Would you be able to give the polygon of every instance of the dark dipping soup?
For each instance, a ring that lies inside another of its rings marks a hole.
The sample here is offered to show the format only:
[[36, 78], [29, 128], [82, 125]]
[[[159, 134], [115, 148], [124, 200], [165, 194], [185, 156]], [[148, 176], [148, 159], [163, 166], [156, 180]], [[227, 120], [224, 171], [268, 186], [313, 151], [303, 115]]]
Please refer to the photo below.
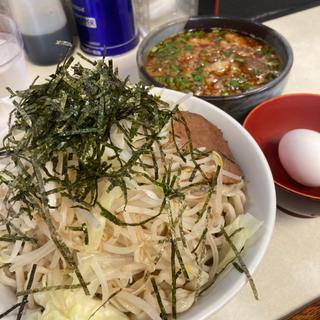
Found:
[[226, 96], [238, 94], [261, 86], [278, 76], [280, 67], [280, 61], [273, 48], [263, 41], [229, 29], [214, 28], [209, 30], [189, 31], [177, 34], [164, 40], [150, 50], [145, 63], [145, 67], [149, 75], [166, 87], [180, 91], [193, 93], [200, 96]]

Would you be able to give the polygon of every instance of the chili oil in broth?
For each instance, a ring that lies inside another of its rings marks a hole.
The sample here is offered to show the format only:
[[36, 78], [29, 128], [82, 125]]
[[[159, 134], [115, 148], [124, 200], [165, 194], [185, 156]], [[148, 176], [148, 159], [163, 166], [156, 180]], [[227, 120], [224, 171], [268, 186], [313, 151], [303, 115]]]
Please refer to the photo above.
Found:
[[196, 95], [203, 96], [226, 96], [239, 94], [252, 89], [260, 87], [278, 76], [280, 68], [280, 60], [272, 47], [262, 40], [253, 37], [230, 29], [214, 28], [209, 30], [189, 31], [180, 33], [165, 39], [150, 50], [146, 60], [145, 67], [149, 75], [166, 87], [183, 92], [192, 92]]

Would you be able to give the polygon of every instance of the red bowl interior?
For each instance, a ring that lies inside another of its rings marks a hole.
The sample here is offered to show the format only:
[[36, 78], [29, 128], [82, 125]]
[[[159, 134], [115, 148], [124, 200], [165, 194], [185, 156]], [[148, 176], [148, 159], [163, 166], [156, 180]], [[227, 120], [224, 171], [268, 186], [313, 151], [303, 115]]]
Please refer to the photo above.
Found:
[[278, 155], [278, 144], [282, 136], [287, 132], [294, 129], [302, 128], [314, 130], [320, 132], [320, 95], [316, 94], [288, 94], [278, 97], [272, 98], [262, 103], [252, 111], [249, 114], [246, 118], [243, 125], [249, 132], [257, 142], [264, 153], [271, 169], [275, 183], [279, 186], [298, 195], [310, 198], [316, 200], [320, 200], [320, 187], [310, 187], [304, 186], [293, 180], [287, 173], [281, 164]]

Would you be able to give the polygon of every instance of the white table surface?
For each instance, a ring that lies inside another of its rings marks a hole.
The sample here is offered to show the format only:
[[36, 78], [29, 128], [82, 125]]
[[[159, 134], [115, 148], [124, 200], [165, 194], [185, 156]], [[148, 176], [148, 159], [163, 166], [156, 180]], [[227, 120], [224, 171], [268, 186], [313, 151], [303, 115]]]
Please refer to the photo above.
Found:
[[[259, 301], [254, 300], [250, 287], [247, 285], [227, 304], [219, 311], [207, 320], [268, 320], [279, 319], [304, 304], [320, 296], [320, 218], [310, 219], [300, 219], [282, 213], [278, 210], [274, 233], [266, 254], [262, 262], [254, 274], [254, 279], [258, 289], [260, 297]], [[291, 43], [294, 53], [294, 64], [284, 93], [299, 92], [307, 92], [320, 93], [320, 6], [316, 7], [269, 21], [265, 24], [281, 33]], [[122, 78], [129, 75], [132, 82], [137, 82], [138, 76], [135, 58], [136, 48], [127, 54], [114, 58], [114, 64], [119, 67], [119, 73]], [[42, 80], [55, 71], [55, 66], [39, 67], [28, 63], [29, 80], [32, 81], [38, 74]]]

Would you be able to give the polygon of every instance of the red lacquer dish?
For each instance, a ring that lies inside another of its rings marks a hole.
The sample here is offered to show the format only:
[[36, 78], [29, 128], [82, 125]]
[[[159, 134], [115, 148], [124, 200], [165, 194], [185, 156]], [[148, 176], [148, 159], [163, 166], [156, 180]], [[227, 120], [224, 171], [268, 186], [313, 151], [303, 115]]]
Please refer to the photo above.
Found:
[[320, 187], [308, 187], [298, 183], [292, 179], [281, 165], [278, 154], [278, 145], [281, 138], [285, 133], [291, 130], [301, 128], [314, 130], [320, 132], [320, 94], [315, 94], [302, 93], [300, 94], [289, 94], [272, 98], [262, 103], [252, 110], [246, 118], [243, 125], [253, 137], [259, 145], [266, 157], [272, 172], [275, 184], [282, 188], [297, 195], [306, 197], [315, 200], [320, 200]]

